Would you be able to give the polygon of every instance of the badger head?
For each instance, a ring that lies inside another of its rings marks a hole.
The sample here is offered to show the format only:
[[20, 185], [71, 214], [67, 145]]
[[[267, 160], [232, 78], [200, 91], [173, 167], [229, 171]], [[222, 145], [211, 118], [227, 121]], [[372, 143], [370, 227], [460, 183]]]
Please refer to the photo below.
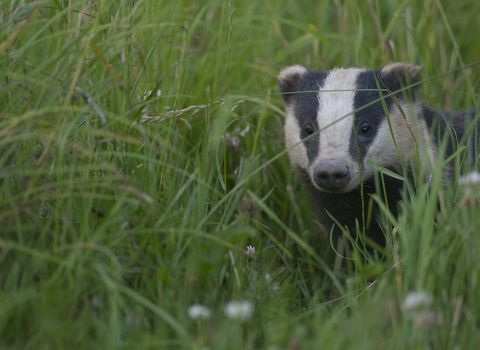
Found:
[[[417, 118], [421, 110], [415, 99], [416, 87], [407, 92], [399, 92], [392, 96], [384, 99], [393, 133], [391, 132], [384, 105], [381, 101], [370, 103], [381, 98], [379, 88], [383, 96], [399, 90], [416, 82], [415, 76], [421, 67], [395, 63], [378, 70], [352, 68], [348, 69], [336, 69], [325, 72], [310, 71], [299, 65], [289, 67], [281, 71], [278, 78], [279, 84], [286, 107], [285, 120], [285, 137], [287, 149], [295, 145], [289, 151], [290, 159], [293, 166], [307, 174], [314, 186], [320, 191], [344, 193], [359, 187], [361, 178], [363, 182], [373, 178], [374, 170], [364, 163], [368, 159], [402, 174], [402, 161], [406, 161], [414, 152], [420, 135], [425, 134], [423, 118]], [[300, 141], [320, 130], [321, 131], [303, 142]]]

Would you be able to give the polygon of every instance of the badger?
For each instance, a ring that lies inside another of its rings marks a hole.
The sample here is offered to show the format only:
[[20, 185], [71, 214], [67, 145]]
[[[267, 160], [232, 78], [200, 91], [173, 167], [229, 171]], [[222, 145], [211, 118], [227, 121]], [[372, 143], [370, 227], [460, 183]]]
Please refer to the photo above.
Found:
[[[364, 226], [371, 204], [374, 213], [378, 213], [380, 207], [376, 201], [371, 202], [371, 195], [375, 193], [380, 196], [393, 215], [397, 216], [405, 176], [411, 181], [416, 164], [433, 166], [455, 152], [459, 143], [468, 139], [469, 155], [474, 154], [472, 147], [478, 146], [478, 138], [472, 136], [480, 134], [480, 123], [476, 117], [476, 110], [461, 112], [442, 112], [423, 106], [418, 95], [418, 73], [422, 67], [401, 63], [393, 63], [379, 69], [339, 68], [323, 72], [311, 71], [299, 65], [287, 67], [279, 73], [278, 82], [285, 105], [285, 141], [292, 167], [296, 169], [312, 196], [324, 226], [328, 230], [335, 227], [334, 232], [341, 233], [334, 220], [354, 236], [358, 227], [365, 230], [367, 236], [380, 245], [385, 245], [385, 235], [377, 219]], [[383, 176], [380, 185], [374, 169], [367, 164], [367, 159], [403, 177]], [[442, 170], [444, 182], [452, 180], [455, 171], [449, 162]], [[475, 125], [479, 132], [466, 132], [469, 125]], [[452, 138], [442, 143], [443, 137]]]

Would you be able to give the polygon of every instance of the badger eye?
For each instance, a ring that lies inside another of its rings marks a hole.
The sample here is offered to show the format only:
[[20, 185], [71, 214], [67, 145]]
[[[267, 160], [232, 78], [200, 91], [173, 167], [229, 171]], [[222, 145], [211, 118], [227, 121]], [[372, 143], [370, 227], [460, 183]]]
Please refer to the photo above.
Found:
[[361, 134], [365, 135], [370, 133], [372, 129], [373, 128], [369, 125], [366, 125], [362, 126], [359, 130], [359, 134]]
[[305, 128], [305, 131], [307, 135], [311, 135], [314, 131], [313, 128], [309, 125], [308, 124]]

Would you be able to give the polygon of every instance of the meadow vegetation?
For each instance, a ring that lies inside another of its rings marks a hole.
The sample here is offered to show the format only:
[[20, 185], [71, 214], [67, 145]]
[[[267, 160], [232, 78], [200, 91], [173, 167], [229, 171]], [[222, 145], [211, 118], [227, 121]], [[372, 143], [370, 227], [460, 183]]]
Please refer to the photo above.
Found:
[[[475, 154], [477, 167], [466, 166], [466, 150], [459, 150], [452, 161], [457, 165], [456, 182], [442, 187], [440, 168], [435, 168], [430, 182], [419, 181], [406, 185], [402, 214], [397, 219], [385, 213], [387, 245], [383, 253], [370, 255], [347, 248], [322, 230], [306, 193], [290, 166], [283, 142], [283, 104], [275, 78], [282, 67], [298, 63], [317, 71], [350, 66], [378, 68], [396, 60], [423, 66], [421, 92], [426, 105], [449, 110], [463, 109], [479, 105], [480, 2], [432, 0], [334, 0], [199, 1], [183, 0], [84, 0], [0, 1], [0, 349], [477, 349], [480, 342], [480, 190], [459, 184], [460, 171], [478, 170], [479, 146]], [[207, 308], [188, 309], [197, 303]], [[418, 305], [408, 304], [415, 297]]]

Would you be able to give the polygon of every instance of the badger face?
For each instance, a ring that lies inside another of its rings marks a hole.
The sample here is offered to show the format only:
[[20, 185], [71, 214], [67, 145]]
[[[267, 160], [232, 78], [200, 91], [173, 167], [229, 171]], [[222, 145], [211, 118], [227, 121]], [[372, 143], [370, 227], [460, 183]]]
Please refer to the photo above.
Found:
[[[336, 69], [325, 72], [310, 71], [299, 65], [288, 67], [279, 73], [279, 83], [286, 107], [285, 132], [286, 147], [297, 145], [289, 150], [290, 159], [293, 166], [308, 174], [313, 185], [320, 191], [339, 193], [348, 192], [360, 186], [360, 181], [366, 182], [373, 177], [374, 170], [364, 163], [368, 159], [401, 173], [403, 164], [415, 151], [417, 141], [423, 137], [426, 126], [418, 116], [421, 110], [415, 103], [415, 91], [409, 93], [412, 98], [407, 98], [405, 93], [399, 92], [394, 96], [402, 109], [398, 108], [392, 96], [385, 99], [393, 132], [392, 136], [382, 101], [367, 105], [380, 98], [375, 76], [382, 91], [383, 96], [416, 82], [415, 75], [421, 67], [400, 64], [392, 64], [376, 70], [354, 68], [346, 69]], [[320, 130], [320, 132], [301, 143], [298, 142]]]

